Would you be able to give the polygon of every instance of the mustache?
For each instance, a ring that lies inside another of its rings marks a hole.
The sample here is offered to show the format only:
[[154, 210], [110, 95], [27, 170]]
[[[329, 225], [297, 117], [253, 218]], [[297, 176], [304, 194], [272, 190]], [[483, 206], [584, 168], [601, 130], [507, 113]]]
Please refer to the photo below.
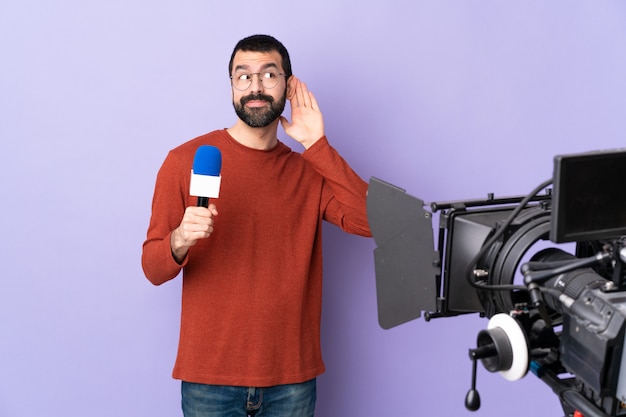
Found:
[[241, 98], [240, 101], [241, 105], [244, 105], [248, 102], [254, 100], [261, 100], [266, 101], [270, 103], [273, 103], [274, 99], [272, 96], [261, 94], [251, 94], [249, 95]]

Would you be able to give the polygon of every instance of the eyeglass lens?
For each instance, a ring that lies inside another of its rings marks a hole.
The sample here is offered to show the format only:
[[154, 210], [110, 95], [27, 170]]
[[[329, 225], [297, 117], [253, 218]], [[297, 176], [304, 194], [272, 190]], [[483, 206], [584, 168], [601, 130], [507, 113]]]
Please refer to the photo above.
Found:
[[266, 71], [261, 73], [242, 73], [236, 74], [230, 78], [232, 78], [233, 86], [239, 90], [247, 90], [252, 83], [253, 76], [257, 76], [259, 80], [262, 84], [264, 88], [270, 89], [274, 87], [278, 84], [280, 74], [276, 72], [272, 71]]

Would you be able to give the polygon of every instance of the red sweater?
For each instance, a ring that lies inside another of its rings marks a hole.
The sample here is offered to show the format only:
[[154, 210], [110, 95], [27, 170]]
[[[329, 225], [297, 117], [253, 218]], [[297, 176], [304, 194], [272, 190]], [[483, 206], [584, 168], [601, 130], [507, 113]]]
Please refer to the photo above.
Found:
[[[351, 233], [370, 236], [366, 213], [366, 185], [323, 137], [300, 155], [281, 143], [269, 151], [250, 149], [238, 143], [223, 129], [196, 138], [170, 151], [157, 176], [150, 223], [143, 247], [142, 264], [146, 276], [156, 286], [175, 277], [183, 270], [182, 312], [179, 346], [173, 377], [187, 381], [210, 384], [260, 387], [302, 382], [314, 378], [324, 371], [320, 345], [320, 327], [322, 284], [322, 218]], [[175, 263], [170, 248], [170, 234], [180, 223], [186, 206], [196, 205], [196, 198], [189, 196], [190, 173], [196, 149], [204, 143], [218, 147], [222, 154], [220, 198], [211, 200], [219, 211], [211, 236], [192, 246], [182, 265]]]

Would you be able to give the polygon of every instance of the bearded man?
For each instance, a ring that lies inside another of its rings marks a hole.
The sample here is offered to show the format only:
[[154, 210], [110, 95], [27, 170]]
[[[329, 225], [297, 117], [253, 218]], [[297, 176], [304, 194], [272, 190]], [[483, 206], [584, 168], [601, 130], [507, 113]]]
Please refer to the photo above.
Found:
[[[238, 41], [229, 63], [233, 103], [238, 118], [232, 127], [211, 132], [187, 142], [170, 151], [158, 172], [152, 206], [152, 213], [142, 254], [142, 264], [146, 277], [157, 286], [182, 274], [183, 283], [180, 339], [173, 377], [182, 381], [182, 406], [185, 417], [280, 417], [313, 417], [316, 395], [316, 377], [324, 372], [320, 343], [322, 280], [322, 219], [332, 223], [349, 233], [371, 237], [366, 214], [366, 184], [328, 142], [324, 132], [323, 118], [316, 100], [305, 84], [293, 76], [288, 52], [281, 42], [268, 35], [254, 35]], [[190, 171], [196, 150], [204, 144], [219, 148], [222, 158], [220, 195], [206, 207], [198, 207], [190, 193]], [[304, 146], [302, 153], [294, 152], [276, 137], [279, 123], [287, 135]], [[290, 101], [291, 121], [282, 116], [286, 101]]]

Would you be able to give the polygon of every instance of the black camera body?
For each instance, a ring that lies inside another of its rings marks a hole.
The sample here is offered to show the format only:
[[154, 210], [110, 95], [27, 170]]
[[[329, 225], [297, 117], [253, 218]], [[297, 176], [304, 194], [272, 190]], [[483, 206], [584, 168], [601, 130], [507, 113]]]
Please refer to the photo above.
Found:
[[[409, 195], [402, 189], [375, 178], [370, 179], [367, 203], [369, 223], [377, 247], [374, 252], [380, 327], [387, 329], [425, 315], [426, 320], [476, 313], [489, 319], [488, 328], [478, 334], [476, 348], [470, 349], [470, 357], [474, 362], [474, 382], [466, 400], [467, 409], [476, 410], [481, 404], [475, 385], [476, 362], [481, 361], [485, 368], [511, 380], [519, 379], [531, 370], [557, 393], [567, 415], [580, 411], [585, 417], [626, 415], [626, 357], [623, 353], [626, 330], [626, 173], [626, 149], [555, 156], [553, 178], [541, 184], [530, 195], [500, 198], [489, 195], [484, 199], [429, 203]], [[438, 215], [438, 227], [433, 226]]]

